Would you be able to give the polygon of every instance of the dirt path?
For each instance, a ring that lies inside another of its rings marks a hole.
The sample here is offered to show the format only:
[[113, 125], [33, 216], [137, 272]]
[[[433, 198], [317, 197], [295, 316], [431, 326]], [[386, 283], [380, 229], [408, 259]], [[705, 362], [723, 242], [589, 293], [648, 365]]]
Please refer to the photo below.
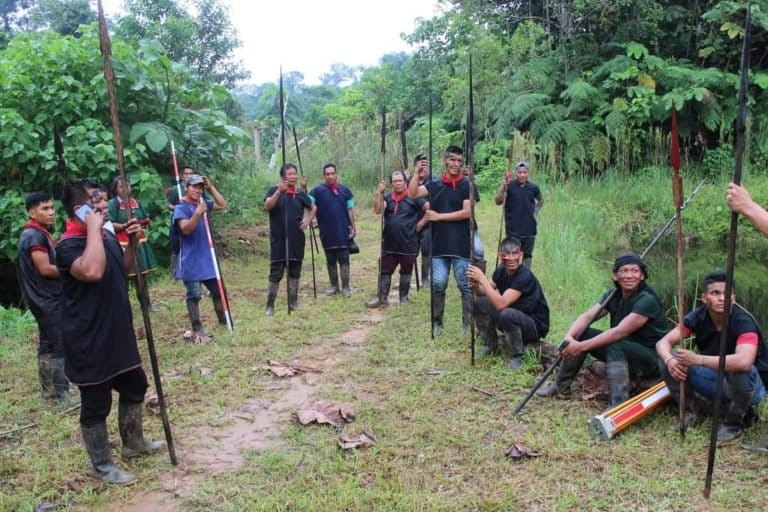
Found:
[[368, 335], [385, 317], [381, 311], [375, 310], [357, 317], [352, 328], [333, 339], [326, 339], [306, 347], [296, 354], [294, 360], [321, 369], [322, 373], [301, 375], [283, 379], [275, 379], [268, 389], [277, 393], [273, 400], [259, 399], [249, 400], [236, 409], [223, 412], [220, 418], [223, 426], [202, 425], [193, 429], [176, 433], [176, 450], [179, 461], [179, 466], [155, 475], [161, 491], [138, 492], [129, 503], [118, 505], [112, 504], [102, 510], [133, 512], [147, 511], [170, 512], [181, 510], [184, 500], [194, 495], [197, 484], [209, 475], [237, 469], [243, 464], [245, 452], [256, 450], [272, 450], [280, 447], [282, 433], [292, 419], [292, 414], [304, 403], [322, 393], [325, 384], [333, 382], [335, 366], [363, 348]]

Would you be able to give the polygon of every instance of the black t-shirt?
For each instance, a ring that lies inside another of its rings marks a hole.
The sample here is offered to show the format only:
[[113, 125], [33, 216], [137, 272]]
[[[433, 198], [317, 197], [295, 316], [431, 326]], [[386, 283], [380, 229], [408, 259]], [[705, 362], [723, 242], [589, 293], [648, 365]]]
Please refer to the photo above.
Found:
[[[269, 211], [270, 231], [270, 258], [272, 262], [285, 261], [285, 240], [286, 207], [288, 218], [288, 230], [289, 260], [299, 261], [303, 260], [305, 248], [305, 233], [299, 228], [306, 209], [310, 209], [312, 205], [310, 198], [305, 192], [299, 189], [295, 195], [282, 193], [276, 205]], [[275, 193], [277, 186], [271, 186], [265, 194], [265, 201]]]
[[507, 191], [506, 200], [504, 204], [506, 231], [507, 235], [530, 236], [537, 234], [537, 225], [535, 216], [534, 216], [536, 201], [541, 199], [541, 193], [539, 188], [535, 183], [528, 181], [522, 186], [514, 179], [508, 184]]
[[[459, 221], [439, 221], [430, 223], [433, 230], [432, 238], [433, 242], [432, 255], [436, 257], [456, 257], [470, 260], [470, 246], [469, 219]], [[426, 185], [429, 192], [430, 209], [440, 213], [449, 213], [463, 209], [463, 202], [470, 199], [469, 180], [465, 178], [456, 183], [456, 188], [436, 178]]]
[[132, 313], [129, 300], [126, 279], [123, 269], [123, 252], [115, 235], [104, 229], [103, 236], [106, 259], [105, 271], [101, 281], [90, 283], [75, 279], [69, 272], [72, 263], [85, 252], [86, 237], [84, 233], [68, 229], [57, 245], [57, 263], [62, 281], [61, 304], [62, 332], [66, 363], [66, 375], [74, 384], [83, 385], [98, 384], [128, 370], [139, 367], [141, 363], [132, 322]]
[[[702, 306], [687, 314], [683, 324], [695, 334], [695, 342], [701, 354], [706, 355], [719, 355], [720, 334], [710, 316], [706, 306]], [[728, 323], [728, 333], [726, 341], [726, 354], [733, 354], [736, 350], [736, 340], [740, 335], [752, 332], [757, 334], [759, 343], [763, 343], [760, 328], [752, 317], [738, 305], [734, 305]]]
[[492, 279], [501, 295], [508, 289], [516, 290], [521, 294], [517, 301], [509, 306], [531, 316], [534, 321], [540, 338], [546, 337], [549, 330], [549, 307], [539, 282], [531, 270], [526, 267], [519, 267], [514, 274], [508, 275], [504, 266], [499, 266], [494, 273]]
[[59, 314], [59, 299], [61, 287], [59, 279], [48, 279], [39, 274], [32, 260], [32, 253], [38, 250], [47, 254], [49, 263], [56, 265], [56, 246], [50, 234], [38, 223], [31, 221], [25, 227], [20, 236], [19, 245], [19, 269], [21, 277], [21, 287], [30, 310], [37, 319], [45, 318], [50, 320], [54, 319], [58, 324]]
[[[660, 300], [653, 290], [644, 281], [635, 292], [628, 297], [624, 298], [620, 290], [616, 289], [612, 298], [604, 308], [610, 313], [610, 328], [616, 327], [629, 313], [635, 313], [647, 317], [646, 323], [639, 329], [627, 336], [626, 339], [654, 349], [656, 342], [664, 336], [670, 329], [670, 323], [666, 316]], [[613, 287], [603, 295], [600, 301], [601, 304], [614, 289]]]
[[416, 255], [418, 250], [418, 243], [419, 237], [416, 231], [416, 224], [423, 215], [422, 209], [427, 200], [421, 199], [410, 199], [406, 197], [398, 203], [388, 194], [383, 198], [385, 203], [385, 224], [383, 236], [383, 250], [390, 253], [408, 255]]

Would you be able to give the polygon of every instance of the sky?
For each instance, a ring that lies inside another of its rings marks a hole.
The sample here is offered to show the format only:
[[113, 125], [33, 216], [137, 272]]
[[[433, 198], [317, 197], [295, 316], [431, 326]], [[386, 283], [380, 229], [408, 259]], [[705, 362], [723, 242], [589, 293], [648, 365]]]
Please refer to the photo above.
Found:
[[[399, 34], [413, 32], [416, 18], [429, 18], [439, 13], [438, 0], [394, 0], [382, 1], [362, 0], [221, 0], [231, 8], [231, 18], [243, 44], [236, 54], [236, 59], [242, 60], [245, 68], [251, 72], [251, 78], [245, 83], [260, 83], [278, 80], [280, 64], [285, 72], [299, 71], [304, 74], [306, 84], [319, 84], [321, 74], [330, 70], [331, 64], [341, 62], [351, 66], [376, 64], [383, 54], [410, 50]], [[122, 0], [103, 0], [105, 11], [109, 17], [120, 13]]]

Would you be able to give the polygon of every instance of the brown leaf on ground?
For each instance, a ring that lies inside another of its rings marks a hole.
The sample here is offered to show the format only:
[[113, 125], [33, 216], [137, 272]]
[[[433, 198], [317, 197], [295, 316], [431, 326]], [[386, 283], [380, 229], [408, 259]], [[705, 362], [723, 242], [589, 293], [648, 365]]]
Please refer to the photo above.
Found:
[[319, 369], [309, 366], [293, 363], [284, 363], [277, 361], [269, 360], [267, 366], [262, 367], [262, 368], [271, 372], [278, 378], [288, 377], [292, 377], [299, 374], [310, 372], [322, 372]]
[[512, 444], [505, 452], [505, 456], [511, 459], [516, 460], [521, 460], [529, 458], [534, 458], [538, 457], [542, 455], [540, 451], [531, 450], [527, 448], [522, 445], [516, 444]]
[[330, 424], [339, 428], [343, 427], [346, 423], [351, 423], [355, 418], [354, 413], [352, 409], [325, 401], [317, 401], [304, 406], [295, 413], [297, 419], [301, 425], [307, 425], [314, 422], [321, 424]]
[[604, 365], [595, 365], [594, 363], [587, 368], [587, 371], [581, 372], [576, 381], [581, 388], [580, 399], [584, 401], [592, 400], [598, 398], [608, 396], [608, 389], [607, 382], [604, 371]]
[[[145, 397], [144, 402], [146, 410], [152, 414], [156, 415], [160, 415], [160, 410], [159, 399], [156, 393], [148, 391]], [[165, 399], [165, 403], [166, 407], [169, 407], [170, 403], [166, 395]]]
[[79, 476], [74, 477], [74, 478], [66, 480], [63, 485], [64, 490], [67, 490], [75, 492], [81, 492], [86, 481], [85, 477]]
[[367, 430], [363, 430], [362, 433], [356, 436], [341, 436], [339, 439], [339, 446], [345, 450], [356, 448], [368, 448], [374, 446], [378, 441], [371, 431]]

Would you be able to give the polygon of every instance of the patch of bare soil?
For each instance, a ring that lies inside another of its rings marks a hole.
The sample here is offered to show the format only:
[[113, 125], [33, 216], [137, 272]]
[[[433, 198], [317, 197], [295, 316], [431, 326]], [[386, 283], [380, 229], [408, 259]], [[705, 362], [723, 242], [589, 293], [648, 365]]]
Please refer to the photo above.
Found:
[[[203, 425], [183, 432], [175, 431], [176, 452], [179, 459], [179, 466], [159, 473], [155, 477], [162, 491], [137, 493], [129, 503], [118, 505], [112, 504], [103, 510], [131, 512], [155, 511], [170, 512], [180, 510], [184, 499], [194, 494], [197, 482], [207, 475], [237, 469], [243, 464], [245, 452], [256, 450], [268, 450], [280, 447], [282, 433], [295, 411], [317, 393], [322, 386], [327, 370], [363, 347], [367, 336], [384, 317], [384, 312], [373, 310], [360, 317], [349, 330], [343, 333], [335, 340], [329, 339], [305, 348], [299, 359], [318, 361], [311, 365], [323, 370], [322, 374], [304, 374], [274, 381], [274, 385], [268, 389], [276, 392], [275, 400], [256, 399], [248, 401], [235, 410], [225, 412], [219, 419], [218, 425]], [[328, 358], [327, 353], [335, 353], [335, 358]]]

